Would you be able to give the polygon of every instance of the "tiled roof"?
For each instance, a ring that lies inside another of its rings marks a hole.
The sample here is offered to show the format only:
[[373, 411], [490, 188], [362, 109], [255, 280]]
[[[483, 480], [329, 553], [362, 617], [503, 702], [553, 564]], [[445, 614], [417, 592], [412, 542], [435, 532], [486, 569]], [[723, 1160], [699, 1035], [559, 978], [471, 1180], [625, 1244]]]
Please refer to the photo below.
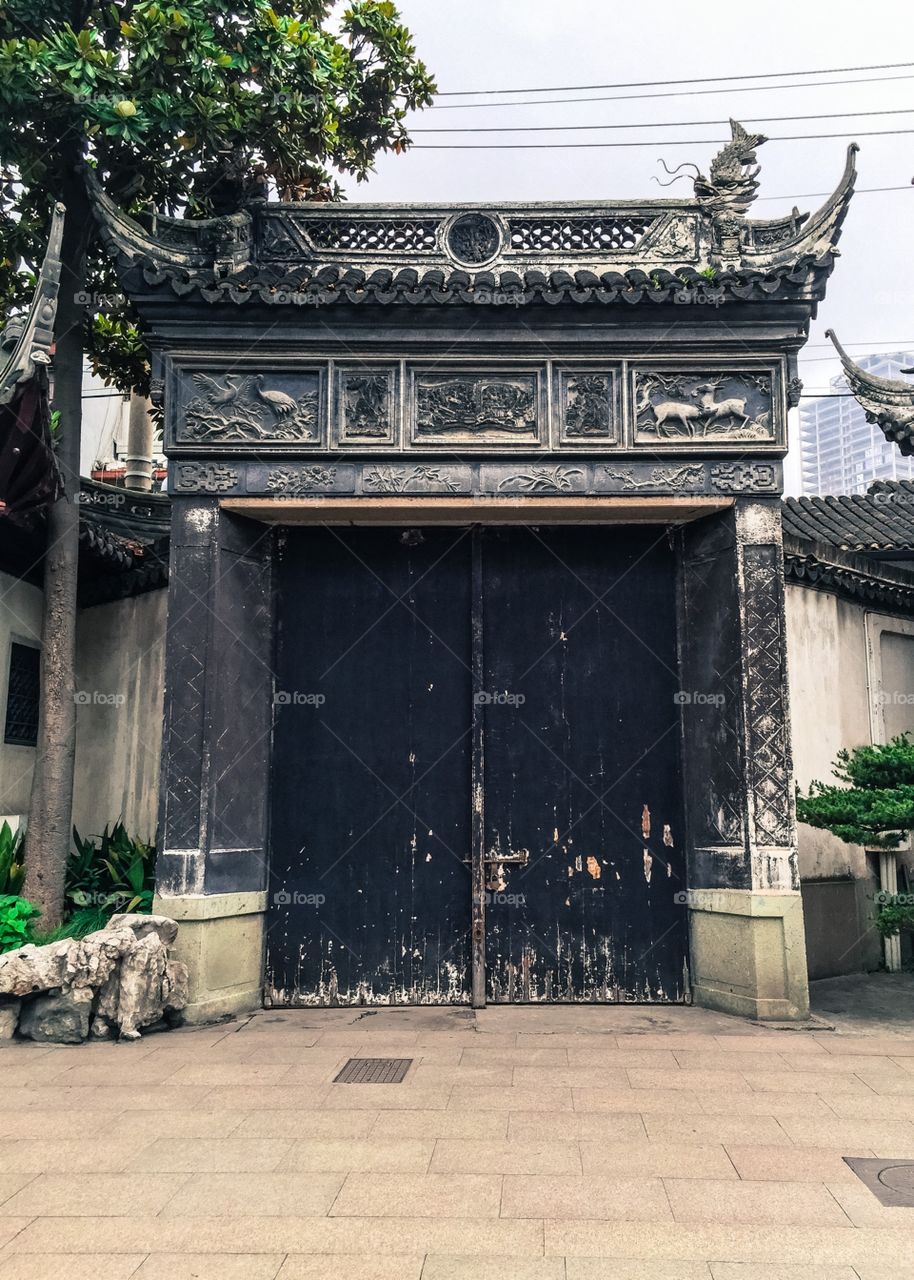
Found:
[[847, 551], [866, 553], [914, 552], [914, 483], [907, 481], [896, 482], [878, 482], [866, 495], [788, 498], [783, 501], [782, 514], [784, 534], [798, 538], [828, 544]]
[[586, 204], [416, 205], [274, 204], [256, 200], [232, 215], [199, 220], [158, 217], [150, 228], [123, 213], [106, 195], [92, 173], [87, 174], [100, 236], [132, 297], [162, 294], [215, 303], [303, 306], [335, 303], [524, 305], [530, 303], [669, 303], [821, 298], [837, 253], [836, 245], [854, 186], [856, 144], [848, 150], [843, 177], [832, 197], [817, 212], [764, 221], [726, 215], [698, 199]]

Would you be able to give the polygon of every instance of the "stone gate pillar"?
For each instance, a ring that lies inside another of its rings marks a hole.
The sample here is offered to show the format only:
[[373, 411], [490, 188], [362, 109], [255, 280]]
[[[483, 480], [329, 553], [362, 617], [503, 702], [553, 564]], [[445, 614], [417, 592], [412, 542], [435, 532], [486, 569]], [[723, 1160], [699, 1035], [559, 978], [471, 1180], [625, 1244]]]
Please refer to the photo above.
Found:
[[688, 885], [693, 991], [696, 1003], [728, 1012], [768, 1019], [796, 1019], [809, 1014], [804, 928], [797, 861], [785, 646], [783, 558], [779, 501], [738, 497], [733, 508], [684, 530], [681, 569], [681, 654], [684, 767], [689, 850]]
[[174, 498], [166, 653], [165, 729], [160, 807], [156, 909], [180, 922], [178, 953], [189, 965], [191, 980], [189, 1021], [202, 1021], [258, 1004], [262, 984], [263, 920], [266, 903], [267, 827], [272, 687], [271, 653], [272, 633], [270, 578], [273, 539], [270, 528], [220, 510], [215, 498]]

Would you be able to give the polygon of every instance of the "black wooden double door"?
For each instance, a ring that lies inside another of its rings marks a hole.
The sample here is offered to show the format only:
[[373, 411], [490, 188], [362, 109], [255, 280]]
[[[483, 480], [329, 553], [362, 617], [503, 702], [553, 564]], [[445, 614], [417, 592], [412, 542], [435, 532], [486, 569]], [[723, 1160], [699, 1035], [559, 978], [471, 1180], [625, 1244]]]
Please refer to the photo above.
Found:
[[283, 534], [279, 564], [267, 992], [273, 1004], [442, 1004], [490, 1001], [681, 1001], [688, 998], [673, 554], [665, 531], [655, 527], [475, 527], [456, 529], [290, 529]]

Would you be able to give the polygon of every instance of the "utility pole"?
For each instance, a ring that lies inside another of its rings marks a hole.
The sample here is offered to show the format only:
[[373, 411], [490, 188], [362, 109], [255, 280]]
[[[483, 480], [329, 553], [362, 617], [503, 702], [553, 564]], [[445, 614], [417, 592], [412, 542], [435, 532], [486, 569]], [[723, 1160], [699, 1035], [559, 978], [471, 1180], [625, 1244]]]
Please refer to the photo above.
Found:
[[134, 391], [130, 398], [125, 479], [125, 488], [147, 492], [152, 490], [152, 476], [153, 424], [151, 416], [151, 403], [149, 399], [140, 395]]

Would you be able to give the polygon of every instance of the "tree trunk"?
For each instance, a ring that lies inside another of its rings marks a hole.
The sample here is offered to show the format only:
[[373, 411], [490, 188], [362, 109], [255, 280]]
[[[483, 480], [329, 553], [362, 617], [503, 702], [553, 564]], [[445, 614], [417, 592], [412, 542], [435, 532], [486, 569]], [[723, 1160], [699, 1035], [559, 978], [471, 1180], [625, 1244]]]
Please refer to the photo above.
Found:
[[22, 894], [40, 908], [42, 929], [54, 928], [63, 918], [65, 868], [70, 846], [76, 722], [75, 644], [79, 539], [79, 493], [83, 349], [87, 246], [91, 216], [84, 185], [73, 160], [67, 165], [60, 195], [66, 207], [62, 252], [62, 268], [55, 327], [52, 407], [61, 414], [57, 453], [66, 493], [48, 509], [44, 578], [39, 729], [25, 846], [27, 872]]

